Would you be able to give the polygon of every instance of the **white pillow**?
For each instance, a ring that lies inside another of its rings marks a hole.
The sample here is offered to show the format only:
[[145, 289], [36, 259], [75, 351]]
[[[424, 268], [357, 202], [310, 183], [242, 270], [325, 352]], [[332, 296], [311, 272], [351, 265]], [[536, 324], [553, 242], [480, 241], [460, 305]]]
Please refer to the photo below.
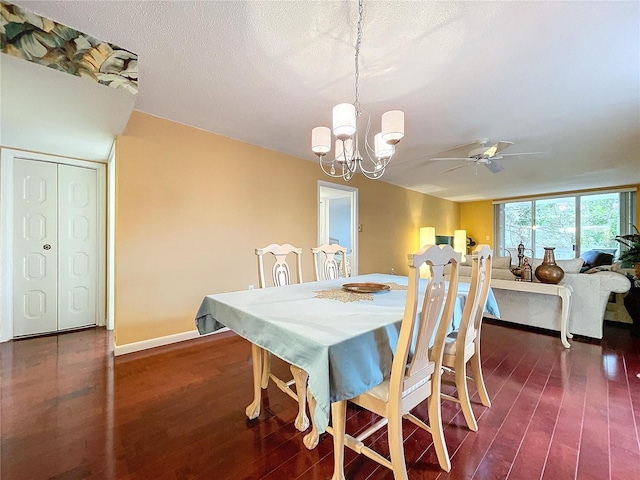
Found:
[[584, 263], [583, 258], [573, 258], [575, 259], [560, 260], [556, 260], [557, 265], [563, 269], [565, 273], [579, 273]]
[[[575, 259], [556, 260], [556, 264], [567, 274], [579, 273], [582, 267], [584, 262], [582, 258], [573, 258]], [[534, 259], [532, 263], [532, 268], [534, 272], [537, 267], [542, 263], [542, 259]]]
[[497, 256], [493, 258], [492, 264], [492, 268], [495, 269], [510, 269], [511, 265], [511, 257], [509, 256], [501, 257]]

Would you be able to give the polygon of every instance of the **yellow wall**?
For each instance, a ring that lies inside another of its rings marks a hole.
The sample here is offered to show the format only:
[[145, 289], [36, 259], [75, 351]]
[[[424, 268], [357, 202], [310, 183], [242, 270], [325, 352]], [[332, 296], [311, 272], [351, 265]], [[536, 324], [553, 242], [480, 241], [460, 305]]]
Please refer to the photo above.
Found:
[[493, 228], [494, 224], [493, 219], [493, 204], [490, 199], [489, 201], [482, 201], [462, 203], [460, 207], [460, 228], [467, 230], [467, 236], [471, 237], [477, 244], [489, 244], [493, 249]]
[[[272, 243], [291, 243], [304, 249], [303, 264], [304, 280], [314, 279], [310, 248], [317, 244], [317, 180], [331, 180], [322, 174], [316, 162], [306, 161], [134, 111], [123, 135], [117, 138], [115, 298], [116, 344], [120, 345], [193, 330], [196, 311], [204, 295], [247, 288], [249, 284], [257, 285], [257, 264], [253, 249]], [[356, 176], [349, 184], [359, 189], [359, 222], [364, 227], [359, 236], [359, 273], [388, 272], [393, 268], [399, 274], [407, 274], [406, 254], [418, 248], [418, 227], [432, 224], [440, 231], [452, 231], [458, 227], [460, 217], [459, 204], [435, 198], [385, 183]]]

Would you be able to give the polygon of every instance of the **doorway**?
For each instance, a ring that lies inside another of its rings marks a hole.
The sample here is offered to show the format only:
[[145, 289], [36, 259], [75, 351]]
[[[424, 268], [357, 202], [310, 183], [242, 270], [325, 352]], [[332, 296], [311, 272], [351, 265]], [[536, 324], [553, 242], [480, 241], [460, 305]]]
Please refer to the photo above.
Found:
[[11, 338], [66, 330], [105, 323], [105, 259], [106, 169], [104, 164], [34, 153], [2, 149], [2, 260], [3, 270], [2, 307], [0, 323], [0, 342]]
[[358, 192], [357, 188], [319, 181], [318, 186], [318, 244], [339, 244], [347, 249], [347, 273], [351, 276], [358, 275]]

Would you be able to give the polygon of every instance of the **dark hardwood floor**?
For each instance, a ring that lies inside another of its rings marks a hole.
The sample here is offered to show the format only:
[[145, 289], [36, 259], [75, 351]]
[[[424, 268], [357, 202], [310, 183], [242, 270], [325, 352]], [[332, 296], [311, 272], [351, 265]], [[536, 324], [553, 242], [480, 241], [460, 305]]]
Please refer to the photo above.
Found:
[[[70, 479], [210, 479], [221, 480], [260, 479], [331, 479], [332, 470], [332, 438], [325, 434], [314, 451], [305, 450], [301, 435], [293, 426], [297, 404], [271, 385], [264, 394], [261, 417], [250, 422], [243, 413], [251, 398], [250, 348], [247, 342], [229, 333], [114, 358], [109, 334], [102, 328], [71, 333], [9, 342], [0, 345], [1, 402], [0, 419], [1, 480]], [[429, 434], [405, 422], [405, 448], [410, 479], [640, 479], [640, 340], [631, 338], [627, 329], [608, 324], [603, 342], [574, 340], [570, 350], [565, 350], [555, 336], [486, 323], [483, 328], [483, 362], [486, 382], [493, 404], [490, 409], [474, 404], [480, 430], [469, 432], [457, 404], [443, 402], [445, 434], [453, 466], [448, 474], [439, 469]], [[392, 480], [391, 472], [370, 460], [347, 450], [345, 471], [349, 480]], [[350, 432], [362, 430], [374, 421], [373, 414], [350, 407], [347, 428]], [[370, 441], [383, 451], [387, 451], [385, 428]], [[274, 369], [283, 372], [287, 367], [274, 359]], [[418, 415], [427, 418], [424, 404], [416, 409]]]

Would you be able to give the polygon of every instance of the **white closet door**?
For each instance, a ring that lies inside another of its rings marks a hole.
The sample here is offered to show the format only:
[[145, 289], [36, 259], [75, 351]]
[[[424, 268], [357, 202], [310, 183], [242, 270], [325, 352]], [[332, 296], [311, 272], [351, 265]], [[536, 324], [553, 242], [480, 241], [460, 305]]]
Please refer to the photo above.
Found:
[[58, 329], [61, 330], [96, 324], [97, 316], [97, 263], [98, 259], [97, 236], [97, 170], [60, 164], [58, 168], [58, 234], [59, 238], [58, 259]]
[[48, 332], [57, 330], [57, 255], [58, 251], [57, 232], [57, 164], [21, 159], [16, 159], [14, 163], [14, 210], [13, 233], [14, 269], [13, 315], [15, 336], [27, 335]]

